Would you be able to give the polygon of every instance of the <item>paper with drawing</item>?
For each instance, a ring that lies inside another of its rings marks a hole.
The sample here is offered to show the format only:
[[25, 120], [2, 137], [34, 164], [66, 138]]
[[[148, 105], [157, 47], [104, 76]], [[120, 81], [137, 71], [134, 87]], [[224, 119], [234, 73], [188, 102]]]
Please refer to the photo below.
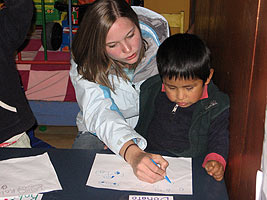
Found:
[[8, 197], [0, 198], [0, 200], [41, 200], [43, 196], [43, 194], [31, 194], [29, 195], [22, 195], [15, 197]]
[[60, 184], [55, 171], [52, 165], [47, 153], [41, 154], [43, 155], [32, 156], [20, 158], [16, 158], [0, 161], [0, 197], [17, 197], [15, 196], [34, 194], [56, 190], [61, 190], [62, 188]]
[[139, 180], [134, 174], [130, 165], [121, 158], [115, 155], [111, 154], [96, 154], [96, 156], [89, 176], [86, 185], [99, 188], [107, 188], [119, 190], [125, 190], [145, 192], [153, 193], [176, 194], [192, 194], [192, 171], [191, 158], [183, 158], [163, 157], [169, 162], [169, 166], [167, 169], [167, 175], [171, 181], [171, 183], [167, 182], [165, 179], [156, 183], [152, 184], [146, 183]]

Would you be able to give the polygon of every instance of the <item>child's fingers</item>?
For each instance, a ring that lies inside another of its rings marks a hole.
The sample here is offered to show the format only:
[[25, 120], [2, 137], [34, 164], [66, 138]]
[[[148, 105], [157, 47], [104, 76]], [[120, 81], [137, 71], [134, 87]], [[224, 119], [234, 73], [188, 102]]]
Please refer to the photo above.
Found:
[[208, 174], [212, 176], [215, 175], [219, 175], [223, 174], [224, 171], [223, 168], [222, 164], [216, 161], [210, 161], [206, 164], [205, 168]]
[[215, 164], [213, 168], [213, 173], [217, 173], [221, 171], [222, 169], [221, 165], [217, 164]]
[[206, 163], [205, 168], [207, 172], [211, 172], [214, 168], [214, 164], [213, 161], [210, 161]]
[[214, 172], [213, 176], [216, 180], [219, 179], [221, 180], [223, 177], [224, 173], [224, 169], [222, 168], [219, 169], [215, 172]]
[[224, 169], [222, 164], [216, 161], [209, 161], [205, 166], [205, 168], [208, 174], [214, 178], [215, 180], [220, 181], [223, 179], [224, 173]]
[[223, 174], [219, 175], [215, 175], [213, 176], [215, 180], [220, 181], [223, 179]]

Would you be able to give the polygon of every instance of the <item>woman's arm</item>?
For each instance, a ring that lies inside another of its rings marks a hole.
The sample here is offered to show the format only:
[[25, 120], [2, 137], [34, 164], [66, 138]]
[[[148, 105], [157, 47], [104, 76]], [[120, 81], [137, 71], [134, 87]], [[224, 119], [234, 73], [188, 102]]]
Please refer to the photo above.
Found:
[[72, 83], [75, 89], [76, 97], [78, 103], [81, 110], [81, 116], [78, 120], [85, 130], [90, 132], [94, 134], [110, 148], [114, 153], [118, 154], [123, 145], [127, 142], [134, 139], [138, 146], [143, 150], [146, 146], [146, 140], [140, 135], [128, 124], [119, 110], [113, 99], [111, 98], [109, 89], [98, 84], [82, 79], [80, 75], [78, 75], [76, 65], [72, 60], [72, 67], [70, 71], [70, 75]]
[[[73, 85], [75, 89], [77, 101], [82, 112], [82, 121], [88, 131], [94, 134], [108, 146], [113, 152], [122, 156], [132, 167], [135, 174], [140, 180], [152, 183], [163, 179], [165, 174], [166, 167], [168, 166], [168, 162], [159, 155], [151, 154], [144, 152], [143, 150], [146, 146], [146, 140], [135, 131], [125, 120], [110, 97], [107, 91], [105, 93], [103, 90], [98, 84], [90, 82], [81, 78], [78, 74], [74, 63], [73, 64], [70, 74]], [[152, 163], [151, 158], [156, 162], [160, 164], [161, 168]]]

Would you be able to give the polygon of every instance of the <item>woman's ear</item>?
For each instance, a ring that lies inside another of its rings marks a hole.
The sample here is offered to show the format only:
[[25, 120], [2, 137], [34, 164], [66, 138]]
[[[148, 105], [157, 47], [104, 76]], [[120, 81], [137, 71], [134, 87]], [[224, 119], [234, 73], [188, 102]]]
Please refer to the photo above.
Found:
[[213, 67], [212, 69], [211, 67], [209, 76], [205, 83], [205, 85], [208, 85], [210, 82], [212, 78], [214, 71]]

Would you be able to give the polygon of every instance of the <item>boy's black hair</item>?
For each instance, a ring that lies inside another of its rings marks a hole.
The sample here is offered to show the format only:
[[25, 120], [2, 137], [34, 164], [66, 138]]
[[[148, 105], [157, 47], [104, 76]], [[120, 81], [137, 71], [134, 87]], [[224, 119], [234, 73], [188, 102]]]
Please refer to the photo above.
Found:
[[203, 80], [203, 85], [209, 76], [210, 72], [210, 51], [203, 41], [195, 35], [191, 34], [175, 34], [166, 39], [160, 46], [157, 53], [156, 59], [159, 72], [161, 78], [166, 77], [170, 79], [174, 77], [177, 78], [181, 78], [187, 80], [191, 78], [193, 79], [196, 78]]

